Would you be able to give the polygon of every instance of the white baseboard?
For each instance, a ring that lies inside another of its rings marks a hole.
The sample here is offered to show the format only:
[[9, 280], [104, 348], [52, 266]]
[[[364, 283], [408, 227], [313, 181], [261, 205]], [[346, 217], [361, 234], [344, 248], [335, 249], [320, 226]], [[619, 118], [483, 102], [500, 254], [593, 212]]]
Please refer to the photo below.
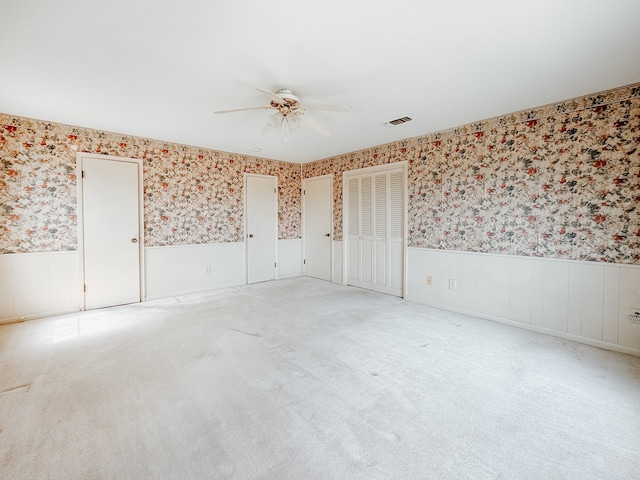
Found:
[[27, 321], [43, 318], [64, 315], [80, 312], [80, 308], [75, 308], [73, 309], [68, 309], [52, 311], [45, 311], [34, 314], [11, 318], [5, 318], [0, 320], [0, 325], [4, 325], [17, 323], [21, 323]]

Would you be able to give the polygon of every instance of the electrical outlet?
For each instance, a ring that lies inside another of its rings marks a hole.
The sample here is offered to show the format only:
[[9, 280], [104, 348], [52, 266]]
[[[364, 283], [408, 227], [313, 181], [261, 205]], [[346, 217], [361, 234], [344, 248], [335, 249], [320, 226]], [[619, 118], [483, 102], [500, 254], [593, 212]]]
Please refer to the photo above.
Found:
[[211, 266], [207, 265], [206, 267], [205, 265], [205, 274], [207, 275], [211, 274]]
[[458, 289], [457, 288], [457, 280], [453, 279], [449, 279], [449, 289], [454, 290]]
[[426, 280], [427, 285], [431, 286], [432, 284], [432, 277], [427, 275]]

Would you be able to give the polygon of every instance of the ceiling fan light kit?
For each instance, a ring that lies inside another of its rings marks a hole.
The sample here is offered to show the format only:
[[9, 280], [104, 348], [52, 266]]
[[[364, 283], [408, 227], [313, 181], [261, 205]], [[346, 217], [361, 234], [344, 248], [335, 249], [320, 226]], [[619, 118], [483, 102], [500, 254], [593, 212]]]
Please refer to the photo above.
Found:
[[344, 105], [338, 105], [318, 103], [304, 103], [288, 89], [280, 89], [275, 92], [265, 89], [258, 88], [257, 90], [269, 98], [269, 104], [260, 106], [246, 107], [217, 111], [213, 113], [219, 114], [251, 110], [276, 110], [276, 112], [269, 117], [265, 126], [260, 133], [265, 134], [271, 131], [277, 130], [281, 130], [286, 142], [289, 133], [294, 132], [300, 128], [302, 123], [306, 123], [318, 133], [324, 136], [331, 136], [331, 131], [307, 113], [308, 110], [315, 110], [345, 113], [350, 110]]

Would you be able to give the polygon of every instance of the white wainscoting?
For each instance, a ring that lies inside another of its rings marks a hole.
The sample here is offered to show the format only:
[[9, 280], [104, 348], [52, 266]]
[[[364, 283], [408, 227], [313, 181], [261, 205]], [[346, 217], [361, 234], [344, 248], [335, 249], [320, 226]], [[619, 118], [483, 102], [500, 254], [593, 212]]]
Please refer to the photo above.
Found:
[[[80, 292], [80, 275], [77, 251], [44, 253], [0, 255], [0, 323], [4, 323], [77, 311], [83, 307]], [[145, 248], [145, 299], [152, 299], [216, 289], [246, 284], [245, 242]], [[279, 278], [302, 275], [302, 239], [279, 240]]]
[[280, 239], [278, 242], [278, 278], [280, 279], [289, 277], [300, 276], [303, 274], [303, 264], [302, 266], [303, 256], [302, 252], [303, 246], [302, 239]]
[[[636, 355], [640, 355], [640, 323], [631, 322], [630, 314], [640, 308], [640, 267], [627, 265], [457, 252], [416, 248], [408, 248], [406, 299], [441, 308], [469, 314], [588, 344]], [[449, 279], [455, 280], [457, 284], [455, 291], [449, 288]], [[430, 275], [432, 284], [426, 284]]]
[[343, 258], [343, 241], [333, 241], [333, 264], [332, 281], [333, 283], [342, 284], [343, 282], [343, 266], [342, 262]]
[[6, 323], [14, 321], [77, 311], [81, 308], [81, 300], [79, 296], [79, 272], [78, 255], [77, 251], [67, 252], [33, 253], [29, 254], [6, 254], [0, 255], [0, 323]]
[[246, 284], [245, 249], [245, 242], [212, 244], [156, 247], [145, 247], [145, 277], [146, 291], [145, 300], [198, 292]]

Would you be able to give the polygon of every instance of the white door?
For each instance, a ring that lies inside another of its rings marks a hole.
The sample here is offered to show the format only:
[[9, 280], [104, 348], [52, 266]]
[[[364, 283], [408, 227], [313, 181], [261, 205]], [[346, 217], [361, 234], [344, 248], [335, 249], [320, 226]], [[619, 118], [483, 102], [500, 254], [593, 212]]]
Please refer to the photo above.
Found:
[[246, 229], [247, 251], [247, 280], [248, 284], [276, 279], [277, 248], [277, 176], [264, 176], [247, 174], [245, 187], [246, 197]]
[[389, 173], [388, 178], [388, 187], [389, 193], [388, 197], [387, 250], [387, 265], [386, 284], [389, 289], [387, 293], [402, 296], [404, 283], [404, 267], [405, 261], [404, 257], [405, 245], [405, 221], [406, 204], [405, 193], [406, 189], [405, 182], [406, 174], [402, 170]]
[[374, 250], [374, 217], [373, 186], [372, 175], [359, 177], [351, 178], [348, 182], [349, 213], [348, 218], [348, 243], [347, 247], [348, 255], [348, 270], [347, 274], [348, 284], [373, 290], [374, 272], [373, 256]]
[[352, 172], [345, 179], [346, 218], [345, 233], [347, 244], [346, 252], [347, 284], [399, 296], [403, 294], [405, 236], [405, 172], [403, 167], [394, 167], [382, 171], [378, 168], [372, 172]]
[[384, 288], [387, 283], [388, 258], [387, 251], [387, 239], [388, 233], [387, 226], [388, 216], [387, 195], [388, 191], [387, 184], [388, 175], [385, 173], [374, 175], [374, 196], [375, 228], [373, 242], [373, 255], [374, 253], [373, 265], [375, 265], [374, 288]]
[[332, 176], [324, 176], [304, 180], [303, 187], [303, 200], [304, 204], [303, 227], [304, 251], [304, 269], [305, 275], [324, 280], [331, 281], [332, 256], [331, 251], [333, 217], [332, 206]]
[[346, 231], [343, 234], [346, 245], [346, 249], [343, 245], [343, 252], [347, 252], [347, 284], [352, 285], [359, 286], [361, 275], [360, 273], [362, 260], [361, 255], [361, 223], [362, 219], [360, 214], [361, 208], [361, 178], [355, 177], [345, 182], [346, 192], [345, 199], [348, 195], [348, 208], [342, 214], [348, 218]]
[[82, 225], [85, 303], [85, 309], [90, 309], [137, 302], [141, 300], [140, 256], [139, 181], [139, 164], [131, 162], [98, 158], [82, 157]]

